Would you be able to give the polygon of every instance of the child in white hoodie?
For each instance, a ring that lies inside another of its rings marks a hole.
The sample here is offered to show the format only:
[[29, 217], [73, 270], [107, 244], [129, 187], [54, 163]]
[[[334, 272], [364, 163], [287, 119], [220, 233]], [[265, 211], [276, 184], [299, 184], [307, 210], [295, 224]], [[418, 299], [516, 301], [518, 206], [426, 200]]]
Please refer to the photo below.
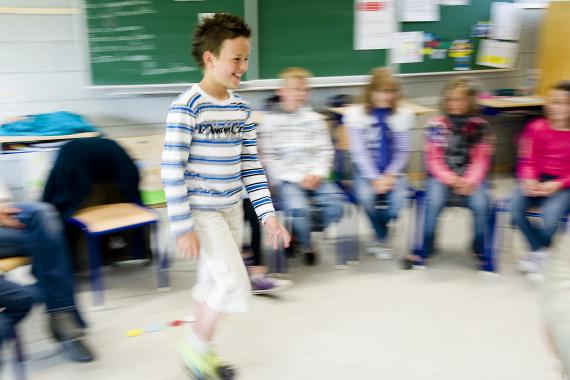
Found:
[[324, 118], [307, 104], [309, 96], [307, 81], [311, 74], [303, 68], [288, 68], [281, 73], [282, 87], [277, 90], [279, 101], [267, 112], [259, 129], [259, 141], [263, 160], [271, 187], [276, 190], [285, 210], [293, 217], [293, 231], [299, 247], [305, 256], [306, 263], [311, 265], [316, 262], [316, 253], [311, 246], [310, 233], [313, 226], [309, 211], [311, 204], [321, 209], [320, 221], [324, 228], [342, 217], [342, 199], [338, 187], [327, 180], [332, 167], [334, 152], [329, 131]]

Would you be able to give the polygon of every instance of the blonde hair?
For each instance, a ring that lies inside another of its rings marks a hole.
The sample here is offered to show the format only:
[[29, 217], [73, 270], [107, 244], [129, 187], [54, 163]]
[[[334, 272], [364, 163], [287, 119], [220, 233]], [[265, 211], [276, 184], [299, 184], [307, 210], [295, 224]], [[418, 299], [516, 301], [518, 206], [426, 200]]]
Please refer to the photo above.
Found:
[[380, 90], [389, 88], [395, 90], [397, 93], [397, 97], [395, 101], [394, 109], [397, 109], [398, 104], [402, 97], [401, 85], [389, 69], [382, 67], [373, 69], [370, 73], [371, 77], [369, 82], [364, 89], [364, 98], [363, 102], [367, 113], [371, 111], [374, 107], [372, 100], [372, 93]]
[[480, 91], [481, 85], [477, 81], [472, 78], [468, 77], [459, 77], [451, 80], [446, 84], [442, 92], [440, 104], [440, 108], [443, 113], [447, 115], [446, 99], [449, 92], [458, 89], [463, 90], [466, 96], [469, 97], [469, 108], [468, 112], [470, 116], [476, 113], [478, 109], [478, 98]]
[[301, 67], [289, 67], [280, 72], [279, 77], [279, 78], [283, 81], [290, 79], [301, 79], [305, 80], [313, 76], [311, 72], [308, 70]]

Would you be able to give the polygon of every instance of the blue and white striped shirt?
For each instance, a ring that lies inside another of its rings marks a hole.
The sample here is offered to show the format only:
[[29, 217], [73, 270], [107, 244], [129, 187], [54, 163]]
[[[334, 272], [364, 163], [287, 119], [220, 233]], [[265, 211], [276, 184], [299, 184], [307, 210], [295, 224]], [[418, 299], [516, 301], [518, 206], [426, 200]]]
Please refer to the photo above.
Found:
[[168, 213], [172, 232], [176, 237], [193, 230], [191, 209], [212, 210], [230, 207], [242, 201], [242, 190], [244, 186], [260, 219], [275, 214], [265, 173], [258, 159], [255, 125], [253, 121], [251, 108], [245, 100], [230, 92], [227, 100], [218, 100], [208, 95], [196, 84], [179, 96], [172, 104], [168, 113], [161, 169], [162, 180], [166, 194]]

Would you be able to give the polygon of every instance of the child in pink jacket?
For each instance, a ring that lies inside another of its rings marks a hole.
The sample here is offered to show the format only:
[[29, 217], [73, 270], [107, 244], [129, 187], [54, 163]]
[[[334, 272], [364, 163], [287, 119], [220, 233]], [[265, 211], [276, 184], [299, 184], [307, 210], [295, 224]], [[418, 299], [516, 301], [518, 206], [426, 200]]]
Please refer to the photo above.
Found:
[[477, 90], [473, 82], [466, 78], [458, 78], [449, 82], [443, 91], [442, 108], [444, 114], [431, 120], [427, 125], [425, 146], [427, 170], [426, 201], [423, 229], [423, 248], [419, 255], [406, 257], [403, 264], [405, 269], [425, 266], [427, 260], [432, 254], [438, 218], [444, 208], [452, 198], [471, 210], [474, 216], [474, 235], [473, 252], [480, 261], [480, 268], [484, 271], [493, 271], [491, 264], [485, 254], [485, 238], [489, 213], [490, 199], [485, 185], [485, 181], [490, 167], [493, 151], [493, 134], [488, 123], [476, 115]]

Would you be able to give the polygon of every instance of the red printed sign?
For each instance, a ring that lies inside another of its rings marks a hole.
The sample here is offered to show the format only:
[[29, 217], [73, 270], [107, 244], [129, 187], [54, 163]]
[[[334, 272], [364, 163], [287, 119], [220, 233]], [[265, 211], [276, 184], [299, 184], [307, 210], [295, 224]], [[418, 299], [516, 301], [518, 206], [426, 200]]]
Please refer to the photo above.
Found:
[[385, 2], [361, 2], [363, 3], [358, 3], [358, 10], [361, 11], [378, 11], [383, 10], [385, 6]]

